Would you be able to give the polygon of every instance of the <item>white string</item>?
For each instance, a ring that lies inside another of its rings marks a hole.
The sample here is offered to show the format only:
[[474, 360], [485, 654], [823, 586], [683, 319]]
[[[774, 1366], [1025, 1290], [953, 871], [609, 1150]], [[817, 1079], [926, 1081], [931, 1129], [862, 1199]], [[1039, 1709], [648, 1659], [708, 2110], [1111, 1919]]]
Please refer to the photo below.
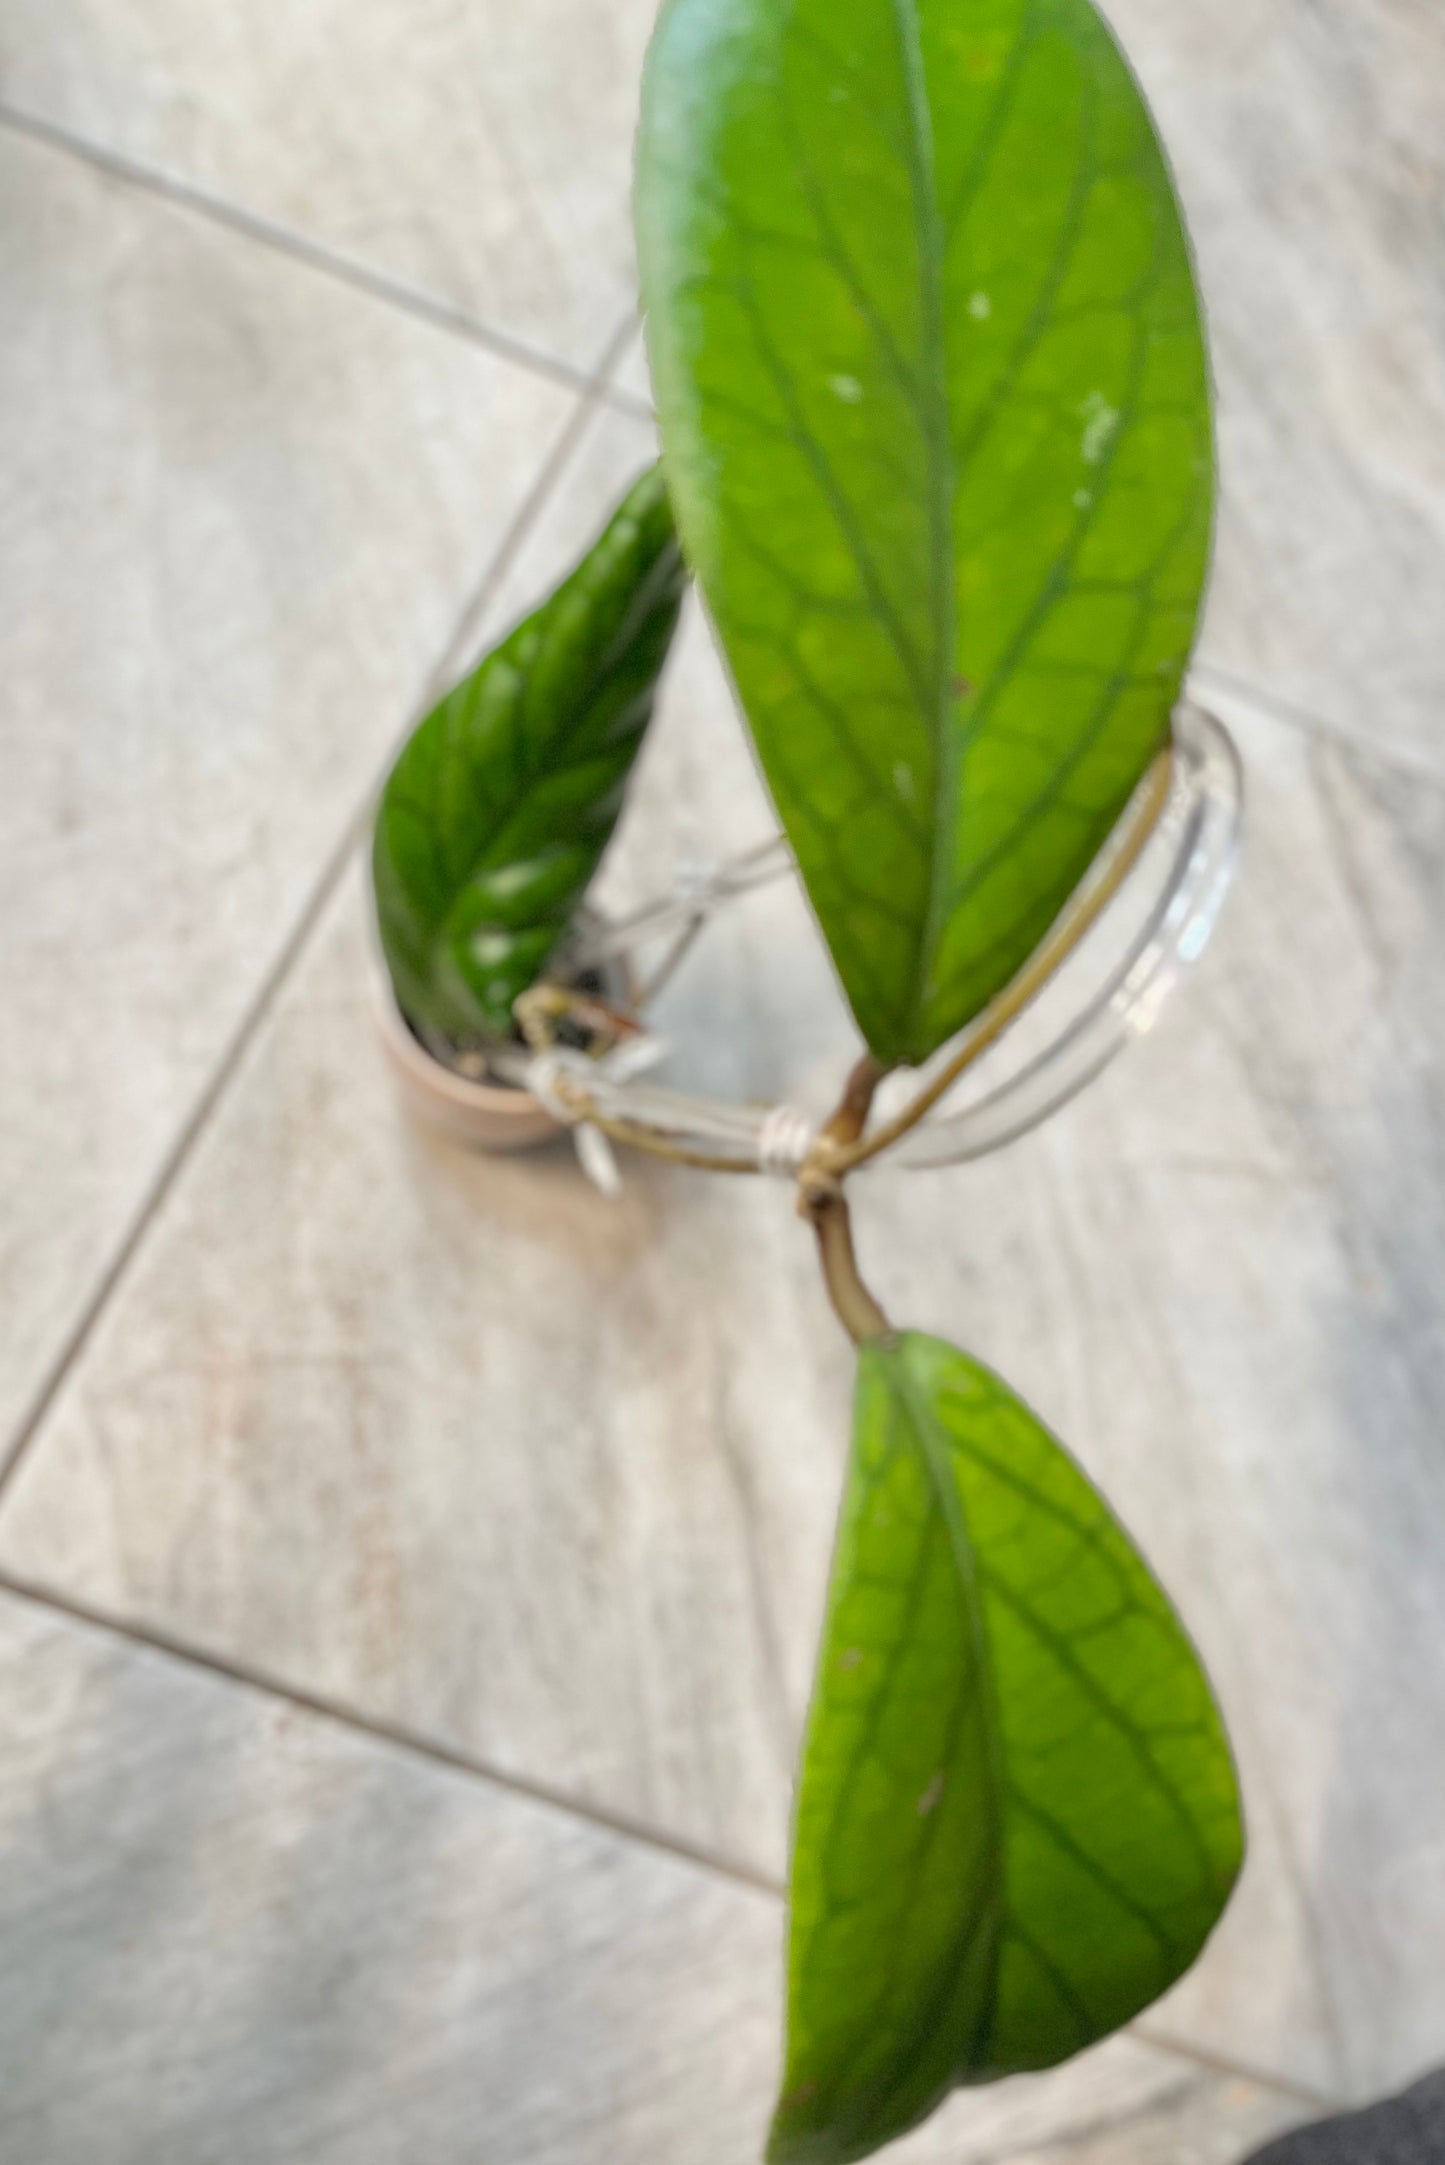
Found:
[[719, 908], [731, 900], [793, 873], [793, 859], [785, 837], [777, 834], [725, 860], [703, 857], [687, 859], [680, 866], [671, 889], [618, 919], [606, 921], [589, 912], [580, 923], [580, 932], [570, 950], [578, 966], [591, 966], [627, 953], [643, 938], [657, 936], [673, 928], [704, 924]]

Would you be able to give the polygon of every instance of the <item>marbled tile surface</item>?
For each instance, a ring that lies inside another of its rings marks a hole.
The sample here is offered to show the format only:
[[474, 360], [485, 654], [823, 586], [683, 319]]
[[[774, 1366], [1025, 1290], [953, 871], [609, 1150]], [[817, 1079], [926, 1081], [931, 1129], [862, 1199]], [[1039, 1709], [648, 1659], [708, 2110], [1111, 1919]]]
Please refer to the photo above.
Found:
[[[1106, 9], [1155, 104], [1193, 226], [1215, 340], [1225, 497], [1209, 642], [1216, 659], [1327, 721], [1445, 773], [1445, 642], [1437, 628], [1445, 565], [1445, 16], [1433, 0], [1228, 0], [1201, 10], [1166, 0], [1110, 0]], [[288, 7], [196, 9], [171, 0], [13, 0], [0, 25], [0, 98], [201, 187], [580, 365], [595, 359], [633, 290], [627, 197], [638, 78], [654, 0], [587, 8], [568, 0], [512, 8], [503, 0], [364, 0], [292, 0]]]
[[[0, 1934], [0, 2148], [34, 2165], [408, 2165], [473, 2165], [482, 2156], [520, 2165], [752, 2165], [775, 2082], [780, 1916], [776, 1903], [646, 1847], [10, 1597], [0, 1597]], [[1123, 2039], [1045, 2080], [955, 2101], [933, 2126], [895, 2151], [901, 2165], [977, 2165], [1001, 2157], [1233, 2164], [1245, 2145], [1301, 2117], [1297, 2103]]]
[[306, 0], [201, 9], [166, 0], [15, 0], [0, 25], [0, 99], [257, 214], [577, 366], [591, 367], [622, 317], [635, 290], [629, 204], [631, 145], [642, 59], [655, 0], [527, 0]]
[[0, 1451], [39, 1390], [300, 913], [572, 410], [571, 394], [100, 176], [69, 158], [0, 133], [0, 284], [8, 327], [0, 362], [7, 425], [0, 443], [0, 764], [0, 988], [0, 1147], [5, 1203], [0, 1243]]
[[[636, 1165], [616, 1206], [583, 1186], [564, 1146], [523, 1162], [475, 1160], [407, 1125], [370, 1041], [366, 916], [359, 870], [338, 896], [0, 1512], [0, 1559], [12, 1570], [334, 1698], [765, 1875], [781, 1871], [795, 1731], [806, 1694], [846, 1425], [849, 1367], [784, 1190]], [[1436, 1800], [1445, 1776], [1436, 1421], [1445, 1345], [1433, 1292], [1445, 1263], [1445, 1170], [1439, 1153], [1445, 797], [1243, 707], [1232, 715], [1251, 772], [1250, 854], [1215, 949], [1159, 1033], [1047, 1131], [988, 1164], [933, 1176], [880, 1176], [858, 1195], [863, 1252], [894, 1315], [958, 1337], [1005, 1372], [1078, 1449], [1146, 1543], [1216, 1671], [1241, 1751], [1255, 1844], [1250, 1875], [1229, 1923], [1157, 2023], [1242, 2063], [1350, 2094], [1416, 2070], [1445, 2031], [1438, 1953], [1445, 1913]], [[850, 1040], [804, 908], [787, 887], [757, 896], [715, 927], [671, 1000], [687, 1076], [728, 1092], [827, 1101]], [[767, 812], [699, 625], [674, 670], [611, 883], [617, 893], [713, 844], [762, 832]], [[645, 430], [614, 418], [595, 428], [496, 608], [548, 579], [649, 451]]]
[[[780, 1866], [796, 1707], [809, 1677], [807, 1627], [821, 1590], [827, 1531], [769, 1510], [801, 1555], [754, 1556], [750, 1458], [717, 1450], [719, 1427], [750, 1454], [764, 1418], [780, 1418], [793, 1443], [770, 1476], [826, 1499], [838, 1460], [847, 1368], [784, 1191], [642, 1169], [618, 1209], [579, 1182], [570, 1148], [501, 1164], [463, 1157], [407, 1125], [374, 1040], [364, 884], [359, 863], [250, 1057], [266, 1103], [243, 1074], [229, 1100], [247, 1133], [237, 1161], [222, 1123], [201, 1144], [229, 1190], [222, 1211], [247, 1250], [245, 1301], [279, 1298], [285, 1343], [252, 1364], [270, 1327], [256, 1315], [222, 1321], [234, 1259], [201, 1241], [222, 1277], [185, 1274], [224, 1334], [197, 1313], [178, 1339], [124, 1322], [114, 1343], [167, 1396], [190, 1433], [187, 1559], [174, 1558], [226, 1644], [242, 1640], [262, 1665], [289, 1666], [299, 1625], [315, 1683], [332, 1692], [362, 1687], [393, 1714], [762, 1868]], [[773, 1043], [784, 1060], [812, 1017], [824, 1089], [849, 1040], [800, 900], [786, 887], [753, 902], [714, 944], [714, 967], [679, 981], [675, 1019], [699, 1041], [717, 1088], [782, 1086], [753, 1049]], [[767, 831], [768, 815], [697, 623], [632, 804], [623, 849], [663, 878], [685, 856]], [[505, 623], [528, 584], [547, 583], [651, 451], [645, 430], [615, 419], [593, 434], [491, 618]], [[239, 1393], [211, 1439], [195, 1433], [216, 1353]], [[301, 1053], [301, 1103], [273, 1102], [269, 1077]], [[52, 1429], [31, 1464], [45, 1488], [68, 1454]], [[20, 1568], [49, 1565], [24, 1529], [4, 1553]], [[0, 1528], [30, 1521], [27, 1483], [10, 1494]], [[212, 1442], [233, 1465], [246, 1497], [216, 1485]], [[814, 1352], [790, 1383], [781, 1379], [799, 1333]], [[375, 1532], [358, 1552], [349, 1519], [358, 1504]], [[691, 1286], [690, 1323], [673, 1337], [678, 1288]], [[795, 1604], [785, 1636], [770, 1614], [775, 1599]], [[624, 856], [609, 885], [642, 883]], [[126, 1563], [109, 1591], [141, 1592]], [[211, 1207], [186, 1181], [177, 1208]], [[295, 1238], [301, 1282], [278, 1254]]]
[[1203, 9], [1164, 0], [1109, 0], [1106, 8], [1153, 100], [1191, 219], [1214, 342], [1224, 497], [1207, 648], [1214, 658], [1329, 724], [1445, 776], [1445, 646], [1438, 599], [1445, 579], [1445, 12], [1432, 0], [1225, 0]]
[[[522, 1163], [471, 1159], [407, 1123], [377, 1053], [363, 868], [330, 878], [349, 827], [423, 688], [537, 599], [654, 449], [645, 425], [595, 415], [555, 473], [573, 394], [478, 347], [491, 332], [587, 371], [631, 309], [627, 157], [650, 0], [184, 9], [167, 0], [14, 0], [0, 23], [0, 101], [159, 176], [127, 187], [0, 124], [7, 434], [0, 532], [0, 986], [0, 1424], [8, 1441], [63, 1366], [1, 1511], [0, 1650], [0, 2149], [30, 2165], [394, 2165], [422, 2154], [442, 2165], [744, 2165], [757, 2154], [777, 2057], [778, 1878], [840, 1470], [851, 1368], [784, 1188], [631, 1164], [619, 1205], [585, 1187], [565, 1144]], [[1445, 1250], [1445, 639], [1445, 19], [1430, 0], [1110, 0], [1163, 124], [1194, 225], [1215, 339], [1225, 489], [1200, 685], [1225, 701], [1250, 771], [1249, 849], [1218, 942], [1155, 1036], [1047, 1131], [981, 1167], [859, 1184], [863, 1261], [895, 1316], [954, 1336], [997, 1365], [1081, 1453], [1175, 1592], [1225, 1699], [1248, 1797], [1252, 1858], [1238, 1899], [1196, 1971], [1141, 2029], [1050, 2079], [962, 2099], [896, 2155], [911, 2165], [1229, 2165], [1307, 2109], [1275, 2082], [1362, 2099], [1445, 2057], [1445, 1576], [1440, 1569]], [[786, 887], [757, 895], [712, 929], [663, 1005], [678, 1080], [823, 1107], [853, 1042], [803, 905]], [[704, 630], [693, 616], [603, 889], [617, 905], [772, 827]], [[218, 218], [165, 200], [166, 179], [215, 199]], [[647, 395], [635, 340], [615, 380]]]

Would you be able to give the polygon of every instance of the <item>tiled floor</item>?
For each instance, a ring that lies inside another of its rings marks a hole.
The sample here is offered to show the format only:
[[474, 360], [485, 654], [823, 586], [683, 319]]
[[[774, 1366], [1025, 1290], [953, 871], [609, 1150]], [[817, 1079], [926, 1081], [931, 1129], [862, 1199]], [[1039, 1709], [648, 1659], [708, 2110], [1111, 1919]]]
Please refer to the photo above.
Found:
[[[0, 2155], [34, 2165], [400, 2165], [743, 2165], [756, 2156], [774, 2068], [787, 1790], [836, 1498], [849, 1369], [783, 1191], [638, 1167], [609, 1206], [556, 1150], [521, 1164], [468, 1160], [405, 1125], [374, 1047], [360, 840], [370, 789], [427, 689], [546, 585], [652, 447], [631, 313], [626, 157], [649, 0], [180, 6], [17, 0], [0, 25], [0, 283], [6, 303], [0, 535], [0, 969], [11, 1022], [0, 1047]], [[1445, 41], [1434, 0], [1237, 0], [1208, 11], [1121, 0], [1116, 14], [1171, 133], [1211, 302], [1221, 386], [1226, 508], [1200, 683], [1229, 716], [1251, 768], [1250, 853], [1217, 945], [1160, 1034], [1047, 1132], [983, 1167], [863, 1189], [860, 1230], [891, 1308], [998, 1361], [1096, 1469], [1178, 1594], [1226, 1697], [1250, 1800], [1253, 1857], [1239, 1901], [1193, 1977], [1132, 2036], [1039, 2083], [957, 2100], [900, 2160], [1229, 2165], [1317, 2098], [1365, 2096], [1445, 2058], [1445, 1309], [1445, 638]], [[732, 1093], [822, 1095], [848, 1033], [798, 898], [774, 890], [719, 924], [669, 1004], [687, 1072]], [[700, 623], [692, 621], [609, 880], [616, 894], [767, 831], [769, 819]]]

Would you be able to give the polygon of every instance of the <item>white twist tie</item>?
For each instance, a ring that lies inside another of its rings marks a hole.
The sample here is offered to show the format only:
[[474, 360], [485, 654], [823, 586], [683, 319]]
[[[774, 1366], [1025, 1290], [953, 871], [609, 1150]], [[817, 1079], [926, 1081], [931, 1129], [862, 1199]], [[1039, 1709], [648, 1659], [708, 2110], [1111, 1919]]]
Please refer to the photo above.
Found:
[[757, 1146], [759, 1167], [766, 1174], [789, 1181], [795, 1178], [810, 1154], [817, 1139], [817, 1129], [811, 1117], [795, 1106], [781, 1104], [771, 1108], [765, 1117], [759, 1132]]
[[542, 1108], [561, 1125], [571, 1127], [577, 1123], [580, 1114], [564, 1094], [561, 1086], [564, 1079], [573, 1073], [571, 1065], [561, 1053], [550, 1051], [535, 1055], [525, 1070], [526, 1087]]

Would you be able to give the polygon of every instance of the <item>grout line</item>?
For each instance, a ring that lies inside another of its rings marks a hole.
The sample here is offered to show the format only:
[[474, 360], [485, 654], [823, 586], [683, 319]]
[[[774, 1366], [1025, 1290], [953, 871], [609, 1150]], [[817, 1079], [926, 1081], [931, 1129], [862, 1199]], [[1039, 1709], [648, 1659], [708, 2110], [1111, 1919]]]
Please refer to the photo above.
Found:
[[[252, 1665], [203, 1649], [156, 1626], [123, 1617], [0, 1565], [0, 1592], [224, 1683], [296, 1709], [330, 1725], [493, 1788], [635, 1846], [654, 1850], [722, 1881], [781, 1904], [787, 1892], [783, 1883], [770, 1875], [642, 1822], [513, 1772], [394, 1720], [370, 1715], [338, 1699], [288, 1683]], [[1288, 2075], [1268, 2071], [1156, 2027], [1145, 2018], [1127, 2025], [1125, 2032], [1152, 2050], [1220, 2075], [1248, 2081], [1324, 2112], [1338, 2110], [1345, 2101]]]
[[[1161, 2103], [1167, 2111], [1174, 2101], [1172, 2093], [1162, 2097], [1146, 2097], [1134, 2103], [1099, 2104], [1087, 2118], [1073, 2118], [1031, 2137], [1017, 2135], [1004, 2138], [1004, 2146], [970, 2153], [970, 2165], [1038, 2165], [1045, 2157], [1058, 2159], [1065, 2165], [1087, 2144], [1089, 2156], [1098, 2156], [1097, 2142], [1100, 2137], [1118, 2138], [1143, 2128], [1155, 2117]], [[1191, 2146], [1189, 2156], [1197, 2155]]]
[[781, 1885], [765, 1874], [638, 1821], [511, 1772], [400, 1723], [361, 1712], [329, 1696], [292, 1685], [250, 1665], [201, 1649], [156, 1627], [129, 1620], [0, 1567], [0, 1592], [56, 1613], [77, 1624], [127, 1642], [230, 1685], [297, 1708], [318, 1719], [521, 1798], [550, 1811], [577, 1820], [631, 1844], [654, 1849], [735, 1885], [780, 1901]]
[[636, 324], [635, 315], [630, 310], [610, 337], [599, 361], [589, 394], [571, 414], [569, 421], [532, 490], [470, 596], [464, 601], [448, 642], [432, 666], [420, 697], [377, 768], [355, 823], [362, 826], [371, 814], [372, 804], [418, 718], [433, 705], [461, 669], [471, 661], [470, 649], [503, 575], [593, 421], [605, 385], [625, 354]]
[[125, 184], [152, 194], [447, 333], [575, 390], [583, 391], [639, 418], [652, 418], [649, 403], [607, 380], [618, 356], [612, 339], [603, 360], [591, 370], [564, 360], [518, 336], [486, 325], [462, 308], [172, 174], [136, 160], [0, 99], [0, 125], [58, 152], [71, 156]]
[[1336, 2095], [1292, 2076], [1270, 2071], [1244, 2062], [1178, 2035], [1166, 2027], [1158, 2029], [1146, 2014], [1129, 2025], [1129, 2034], [1152, 2049], [1186, 2060], [1217, 2074], [1246, 2080], [1288, 2096], [1323, 2112], [1337, 2111], [1348, 2102], [1343, 2095]]
[[1319, 714], [1202, 655], [1191, 663], [1186, 680], [1208, 699], [1211, 694], [1237, 703], [1303, 734], [1314, 736], [1342, 751], [1414, 781], [1423, 782], [1437, 790], [1445, 789], [1445, 773], [1426, 758], [1401, 746], [1378, 742], [1333, 719]]
[[[0, 100], [0, 125], [76, 158], [127, 184], [154, 194], [438, 328], [529, 369], [591, 395], [638, 419], [656, 420], [652, 403], [608, 380], [620, 356], [613, 339], [603, 360], [590, 372], [510, 333], [492, 328], [454, 304], [165, 171], [133, 159], [54, 122]], [[1445, 778], [1424, 756], [1363, 737], [1347, 725], [1310, 709], [1201, 654], [1192, 664], [1188, 675], [1295, 728], [1318, 734], [1404, 774], [1441, 786]]]
[[[494, 354], [594, 397], [633, 417], [655, 422], [655, 410], [648, 400], [609, 381], [621, 355], [615, 334], [601, 362], [590, 372], [512, 334], [489, 326], [454, 304], [158, 168], [143, 163], [0, 99], [0, 125], [76, 158], [123, 182], [215, 222], [242, 236]], [[1445, 778], [1424, 756], [1362, 736], [1348, 725], [1310, 709], [1203, 654], [1192, 663], [1189, 676], [1292, 727], [1321, 736], [1410, 777], [1445, 786]]]
[[[609, 381], [635, 325], [630, 311], [591, 372], [481, 321], [453, 304], [185, 181], [0, 100], [0, 125], [203, 218], [447, 333], [583, 394], [461, 616], [443, 655], [428, 671], [422, 708], [456, 658], [601, 402], [641, 419], [653, 419], [651, 404]], [[259, 1670], [198, 1649], [160, 1630], [128, 1621], [0, 1569], [0, 1590], [226, 1682], [295, 1706], [323, 1720], [512, 1794], [777, 1900], [785, 1892], [778, 1881], [687, 1842], [506, 1771], [408, 1728], [279, 1681]], [[266, 1018], [342, 877], [368, 820], [377, 785], [395, 757], [395, 744], [328, 857], [302, 908], [32, 1405], [0, 1470], [2, 1499], [68, 1374], [214, 1113], [248, 1046]], [[1383, 766], [1440, 788], [1443, 778], [1424, 758], [1372, 741], [1203, 656], [1190, 671], [1195, 679], [1302, 732], [1320, 735]], [[1342, 2101], [1297, 2079], [1241, 2063], [1142, 2021], [1131, 2032], [1151, 2047], [1222, 2074], [1237, 2076], [1328, 2111]]]
[[[631, 310], [590, 373], [429, 293], [185, 181], [0, 100], [0, 125], [231, 231], [406, 314], [583, 394], [461, 616], [442, 657], [429, 668], [419, 709], [429, 702], [539, 514], [599, 402], [641, 419], [653, 419], [651, 404], [609, 381], [635, 325]], [[205, 1652], [154, 1628], [128, 1621], [0, 1569], [0, 1590], [237, 1686], [298, 1707], [314, 1716], [682, 1861], [735, 1884], [780, 1900], [784, 1890], [776, 1880], [669, 1835], [508, 1772], [410, 1729], [276, 1680], [260, 1670]], [[342, 877], [368, 820], [376, 789], [395, 756], [394, 744], [333, 849], [86, 1306], [47, 1375], [0, 1468], [2, 1500], [69, 1373], [223, 1097], [244, 1053], [273, 1006]], [[1394, 771], [1441, 787], [1444, 778], [1420, 756], [1361, 737], [1349, 727], [1306, 708], [1203, 656], [1191, 667], [1191, 677], [1304, 733], [1319, 735]], [[1140, 2021], [1131, 2032], [1149, 2046], [1225, 2075], [1237, 2076], [1328, 2111], [1342, 2101], [1296, 2079], [1249, 2066]]]
[[[159, 1166], [77, 1320], [60, 1347], [0, 1461], [0, 1508], [73, 1366], [84, 1351], [156, 1215], [166, 1201], [227, 1090], [248, 1047], [268, 1015], [341, 880], [371, 816], [374, 799], [407, 734], [434, 700], [441, 674], [539, 516], [597, 409], [596, 394], [580, 398], [492, 557], [478, 587], [465, 602], [443, 656], [429, 664], [421, 694], [366, 785], [260, 983], [221, 1050], [213, 1070]], [[610, 340], [599, 367], [598, 377], [615, 365], [631, 328], [631, 314]]]

